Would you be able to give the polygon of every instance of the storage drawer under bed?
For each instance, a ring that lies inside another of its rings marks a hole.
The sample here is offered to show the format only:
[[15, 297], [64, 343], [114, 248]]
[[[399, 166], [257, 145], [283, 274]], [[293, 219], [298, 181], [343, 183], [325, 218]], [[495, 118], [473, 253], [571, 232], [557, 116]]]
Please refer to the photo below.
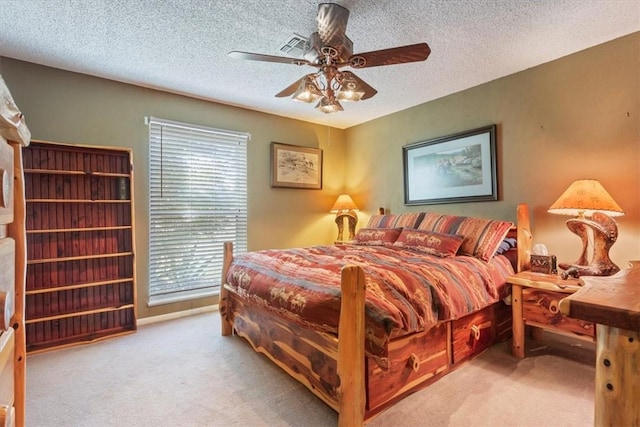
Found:
[[493, 311], [493, 307], [488, 307], [477, 312], [456, 320], [452, 321], [452, 333], [453, 363], [457, 363], [465, 359], [475, 355], [487, 348], [494, 342], [495, 330]]

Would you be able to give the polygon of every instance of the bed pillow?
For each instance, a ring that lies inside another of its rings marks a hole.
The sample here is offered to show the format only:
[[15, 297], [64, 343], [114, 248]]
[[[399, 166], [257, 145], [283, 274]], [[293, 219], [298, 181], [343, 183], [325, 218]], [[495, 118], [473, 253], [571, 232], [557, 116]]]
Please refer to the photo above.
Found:
[[506, 237], [500, 244], [497, 250], [496, 251], [496, 255], [499, 255], [504, 254], [510, 250], [517, 247], [517, 239], [508, 237]]
[[445, 234], [422, 230], [403, 229], [398, 238], [393, 245], [395, 247], [400, 247], [423, 252], [440, 257], [451, 257], [455, 255], [463, 242], [463, 237], [457, 235]]
[[390, 246], [396, 241], [402, 230], [401, 228], [361, 228], [356, 234], [354, 238], [351, 242], [352, 244], [363, 245]]
[[480, 218], [449, 215], [443, 215], [431, 213], [426, 213], [422, 221], [417, 229], [432, 231], [445, 234], [455, 234], [465, 237], [459, 250], [459, 254], [473, 256], [484, 261], [489, 261], [495, 254], [500, 244], [504, 239], [513, 223], [507, 221], [491, 220]]
[[404, 213], [402, 214], [395, 214], [375, 215], [371, 216], [365, 228], [397, 228], [401, 227], [416, 228], [424, 215], [424, 213]]

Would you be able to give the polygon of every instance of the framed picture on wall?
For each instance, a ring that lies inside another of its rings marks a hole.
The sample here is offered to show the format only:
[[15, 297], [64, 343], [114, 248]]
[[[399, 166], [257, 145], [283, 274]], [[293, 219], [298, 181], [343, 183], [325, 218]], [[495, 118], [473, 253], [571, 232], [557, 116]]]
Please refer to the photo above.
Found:
[[496, 124], [485, 127], [403, 146], [405, 205], [436, 204], [481, 201], [493, 201], [498, 199], [497, 167], [496, 162]]
[[299, 146], [271, 142], [271, 187], [297, 188], [308, 189], [322, 189], [322, 167], [323, 153], [321, 149]]

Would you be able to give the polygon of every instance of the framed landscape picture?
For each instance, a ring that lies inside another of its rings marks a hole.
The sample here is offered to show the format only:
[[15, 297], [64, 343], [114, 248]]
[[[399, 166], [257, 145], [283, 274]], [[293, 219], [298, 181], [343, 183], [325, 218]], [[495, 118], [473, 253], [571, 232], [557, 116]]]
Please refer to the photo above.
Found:
[[403, 147], [404, 184], [406, 205], [436, 204], [479, 201], [492, 201], [498, 199], [496, 152], [496, 124], [452, 135], [407, 145]]
[[306, 189], [322, 189], [322, 150], [314, 148], [283, 144], [271, 142], [271, 187], [299, 188]]

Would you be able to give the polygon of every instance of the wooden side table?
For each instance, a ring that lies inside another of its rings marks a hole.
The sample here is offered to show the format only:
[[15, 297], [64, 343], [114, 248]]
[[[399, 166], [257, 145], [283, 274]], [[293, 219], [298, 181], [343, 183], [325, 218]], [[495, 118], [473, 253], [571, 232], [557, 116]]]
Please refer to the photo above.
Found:
[[563, 315], [559, 308], [559, 301], [580, 289], [580, 281], [573, 279], [563, 280], [560, 276], [524, 271], [507, 278], [507, 282], [512, 285], [512, 308], [513, 320], [512, 331], [513, 335], [512, 354], [519, 358], [524, 358], [525, 352], [525, 327], [530, 326], [535, 337], [542, 329], [546, 329], [586, 339], [593, 340], [595, 335], [594, 323], [570, 318]]

